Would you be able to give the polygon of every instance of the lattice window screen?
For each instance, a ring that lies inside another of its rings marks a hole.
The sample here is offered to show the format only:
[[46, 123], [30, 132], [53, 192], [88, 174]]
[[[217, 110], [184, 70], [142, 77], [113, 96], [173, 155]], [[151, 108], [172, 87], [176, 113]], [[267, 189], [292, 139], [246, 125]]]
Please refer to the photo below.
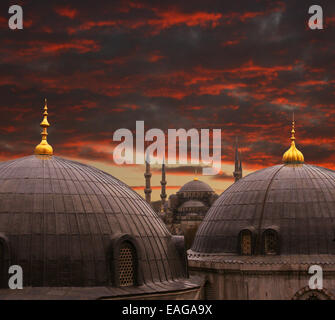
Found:
[[248, 231], [243, 231], [241, 237], [241, 251], [242, 255], [251, 255], [251, 248], [252, 250], [251, 243], [251, 233]]
[[123, 243], [120, 249], [119, 264], [120, 286], [131, 286], [135, 284], [135, 251], [132, 245], [128, 243]]
[[265, 234], [265, 253], [268, 254], [276, 254], [277, 252], [277, 237], [275, 231], [271, 230], [267, 230]]

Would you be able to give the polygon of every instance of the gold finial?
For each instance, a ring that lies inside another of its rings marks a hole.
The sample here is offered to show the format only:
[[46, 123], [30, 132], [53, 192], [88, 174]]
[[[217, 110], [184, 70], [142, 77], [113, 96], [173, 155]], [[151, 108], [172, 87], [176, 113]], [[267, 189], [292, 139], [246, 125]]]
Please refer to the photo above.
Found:
[[42, 128], [42, 133], [41, 131], [42, 139], [39, 145], [36, 146], [35, 150], [35, 154], [38, 155], [53, 155], [53, 150], [52, 146], [49, 145], [47, 141], [47, 135], [48, 137], [47, 129], [50, 125], [47, 118], [48, 114], [47, 99], [45, 99], [44, 113], [43, 114], [44, 117], [40, 125]]
[[291, 139], [291, 145], [289, 149], [284, 153], [283, 158], [283, 162], [286, 164], [300, 164], [304, 163], [304, 157], [302, 153], [296, 148], [295, 143], [295, 127], [294, 112], [293, 115], [292, 122]]
[[198, 169], [196, 166], [195, 170], [195, 174], [194, 181], [198, 181], [197, 173], [197, 169]]

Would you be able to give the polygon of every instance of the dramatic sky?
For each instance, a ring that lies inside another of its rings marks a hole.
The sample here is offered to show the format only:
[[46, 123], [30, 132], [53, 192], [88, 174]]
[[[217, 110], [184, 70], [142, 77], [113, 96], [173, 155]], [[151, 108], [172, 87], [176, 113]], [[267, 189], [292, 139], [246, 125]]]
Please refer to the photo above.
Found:
[[[306, 162], [335, 169], [334, 103], [335, 69], [335, 1], [283, 1], [243, 0], [141, 1], [67, 1], [26, 0], [22, 1], [0, 1], [0, 161], [32, 154], [34, 147], [40, 140], [39, 124], [42, 118], [43, 99], [47, 96], [49, 103], [49, 140], [57, 155], [94, 165], [116, 176], [143, 194], [143, 165], [116, 166], [113, 162], [113, 132], [120, 127], [135, 130], [135, 120], [144, 120], [146, 129], [197, 128], [222, 129], [222, 175], [214, 177], [200, 177], [220, 193], [232, 182], [234, 139], [238, 135], [245, 173], [281, 162], [282, 153], [289, 147], [290, 121], [293, 110], [297, 121], [297, 145], [304, 154]], [[176, 192], [181, 185], [194, 177], [195, 167], [182, 165], [178, 168], [168, 167], [168, 194]], [[311, 30], [307, 27], [309, 5], [317, 3], [323, 7], [325, 21], [323, 30]], [[10, 4], [22, 4], [24, 13], [24, 29], [13, 31], [8, 28], [8, 9]], [[153, 170], [154, 200], [159, 196], [159, 169], [157, 165]]]

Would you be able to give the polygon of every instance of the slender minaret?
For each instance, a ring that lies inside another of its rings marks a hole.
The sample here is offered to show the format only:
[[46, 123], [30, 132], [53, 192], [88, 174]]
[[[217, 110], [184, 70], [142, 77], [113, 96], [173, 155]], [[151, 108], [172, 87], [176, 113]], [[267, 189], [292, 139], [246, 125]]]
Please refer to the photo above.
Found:
[[242, 178], [242, 162], [240, 158], [240, 155], [238, 149], [238, 140], [236, 136], [235, 156], [235, 169], [233, 173], [234, 179], [235, 177], [235, 182]]
[[242, 165], [242, 152], [240, 152], [239, 155], [240, 156], [239, 165], [240, 178], [242, 178], [243, 174]]
[[145, 180], [145, 190], [144, 188], [145, 197], [146, 201], [150, 204], [151, 204], [151, 191], [152, 193], [151, 184], [151, 177], [152, 175], [150, 169], [150, 158], [148, 154], [147, 153], [146, 160], [146, 170], [144, 174]]
[[164, 212], [165, 210], [165, 204], [167, 195], [166, 192], [166, 186], [167, 182], [166, 180], [165, 163], [165, 158], [163, 158], [162, 169], [162, 180], [160, 181], [161, 185], [161, 195], [160, 193], [161, 201], [161, 211]]

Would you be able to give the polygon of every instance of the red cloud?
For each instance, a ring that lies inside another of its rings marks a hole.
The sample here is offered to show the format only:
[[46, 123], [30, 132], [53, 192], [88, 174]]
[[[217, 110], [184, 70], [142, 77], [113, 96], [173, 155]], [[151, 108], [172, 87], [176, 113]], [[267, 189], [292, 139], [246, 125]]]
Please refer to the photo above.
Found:
[[18, 54], [22, 57], [33, 59], [37, 59], [44, 55], [49, 54], [60, 54], [70, 50], [74, 50], [80, 53], [94, 52], [100, 50], [100, 45], [95, 42], [95, 41], [87, 39], [76, 39], [71, 41], [65, 42], [51, 43], [53, 42], [32, 41], [28, 43], [28, 48], [22, 49]]
[[223, 91], [221, 90], [231, 90], [238, 89], [244, 87], [248, 86], [247, 85], [243, 83], [227, 83], [223, 84], [214, 84], [205, 86], [201, 86], [199, 89], [199, 93], [201, 94], [218, 95]]
[[152, 62], [156, 62], [164, 58], [164, 56], [160, 55], [159, 52], [155, 52], [151, 54], [150, 53], [148, 60], [148, 61]]
[[61, 16], [66, 17], [70, 19], [74, 19], [77, 15], [78, 14], [78, 10], [73, 8], [67, 7], [60, 7], [55, 9], [56, 13]]
[[123, 27], [127, 29], [135, 29], [146, 26], [153, 28], [150, 33], [153, 34], [157, 34], [162, 30], [167, 29], [173, 26], [185, 25], [190, 26], [194, 26], [198, 25], [204, 27], [208, 26], [212, 27], [216, 27], [223, 15], [219, 13], [195, 12], [191, 13], [185, 13], [181, 12], [176, 9], [171, 10], [161, 11], [159, 9], [151, 8], [152, 11], [156, 14], [156, 18], [138, 20], [140, 19], [124, 19], [97, 21], [86, 21], [79, 26], [79, 28], [71, 28], [67, 31], [72, 34], [78, 31], [88, 30], [97, 27]]
[[327, 81], [321, 80], [308, 80], [301, 82], [297, 83], [298, 86], [313, 86], [322, 85], [326, 85], [328, 84]]
[[6, 127], [0, 127], [0, 131], [2, 131], [6, 133], [12, 133], [18, 130], [18, 128], [13, 126], [8, 126]]
[[4, 27], [8, 25], [8, 20], [0, 16], [0, 27]]
[[156, 14], [158, 17], [154, 19], [150, 19], [148, 22], [149, 25], [154, 26], [158, 28], [158, 30], [166, 29], [176, 25], [180, 25], [184, 24], [188, 26], [197, 26], [195, 25], [204, 26], [210, 26], [215, 27], [218, 23], [218, 21], [222, 18], [222, 14], [218, 13], [197, 12], [187, 13], [183, 13], [176, 10], [161, 11], [155, 10]]

